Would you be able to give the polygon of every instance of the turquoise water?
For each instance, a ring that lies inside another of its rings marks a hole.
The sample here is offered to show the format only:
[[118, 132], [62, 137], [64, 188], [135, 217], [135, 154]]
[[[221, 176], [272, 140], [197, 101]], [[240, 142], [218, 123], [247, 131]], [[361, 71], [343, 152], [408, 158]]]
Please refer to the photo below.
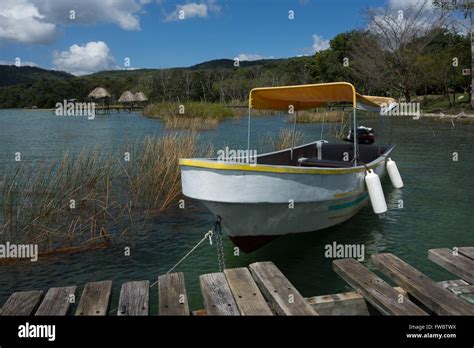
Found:
[[[473, 175], [474, 171], [474, 125], [455, 125], [424, 120], [398, 119], [383, 119], [384, 130], [381, 135], [378, 119], [364, 119], [363, 125], [375, 127], [377, 135], [385, 142], [391, 140], [398, 145], [393, 155], [404, 179], [405, 187], [401, 190], [393, 189], [387, 179], [383, 184], [390, 209], [383, 220], [373, 214], [370, 206], [366, 206], [358, 215], [345, 223], [323, 231], [282, 237], [253, 253], [234, 256], [232, 243], [225, 237], [226, 267], [240, 267], [256, 261], [272, 260], [306, 297], [346, 291], [350, 289], [332, 270], [331, 259], [324, 257], [325, 245], [334, 243], [365, 244], [365, 263], [370, 266], [370, 255], [382, 252], [392, 252], [437, 280], [456, 278], [427, 259], [428, 248], [474, 245], [474, 215], [472, 211], [474, 199]], [[158, 275], [164, 273], [195, 245], [212, 226], [215, 218], [198, 202], [194, 202], [185, 209], [160, 215], [141, 228], [135, 228], [128, 240], [122, 240], [109, 249], [71, 255], [51, 260], [13, 265], [0, 265], [0, 304], [14, 291], [76, 284], [80, 286], [87, 282], [109, 279], [114, 282], [112, 307], [116, 306], [121, 284], [127, 281], [148, 279], [154, 282]], [[23, 161], [46, 161], [61, 157], [63, 152], [77, 153], [85, 146], [99, 145], [106, 151], [117, 154], [125, 143], [164, 132], [161, 123], [137, 114], [117, 114], [97, 117], [93, 121], [80, 117], [57, 117], [47, 111], [0, 110], [0, 177], [4, 175], [7, 166], [13, 165], [14, 153], [21, 152]], [[184, 272], [191, 308], [196, 309], [202, 307], [198, 278], [199, 274], [218, 271], [218, 266], [215, 247], [205, 243], [176, 270]], [[201, 140], [215, 143], [215, 149], [228, 145], [233, 148], [246, 146], [247, 120], [243, 119], [223, 122], [217, 130], [201, 132]], [[291, 127], [283, 116], [254, 118], [252, 125], [252, 137], [255, 146], [263, 149], [265, 133], [278, 131], [281, 127]], [[305, 141], [318, 140], [321, 133], [321, 125], [297, 125], [305, 134]], [[151, 308], [156, 310], [157, 292], [154, 288], [151, 298]], [[131, 256], [124, 257], [124, 246], [131, 247]], [[325, 125], [325, 138], [331, 138], [328, 134], [330, 125]], [[453, 162], [453, 152], [457, 152], [459, 161]], [[401, 198], [404, 208], [398, 209], [398, 203]]]

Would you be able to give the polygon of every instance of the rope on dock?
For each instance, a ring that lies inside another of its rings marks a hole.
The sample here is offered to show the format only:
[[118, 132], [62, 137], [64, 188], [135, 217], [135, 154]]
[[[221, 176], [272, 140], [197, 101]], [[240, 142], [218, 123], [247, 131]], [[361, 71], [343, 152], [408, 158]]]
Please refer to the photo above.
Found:
[[[217, 255], [218, 259], [219, 269], [222, 272], [225, 268], [225, 262], [223, 246], [221, 227], [221, 220], [220, 215], [216, 222], [213, 230], [209, 230], [197, 244], [187, 253], [172, 267], [165, 273], [165, 275], [170, 273], [191, 255], [204, 241], [209, 240], [210, 245], [212, 245], [212, 238], [215, 232], [216, 234]], [[157, 280], [151, 284], [150, 289], [157, 285], [160, 282]], [[115, 308], [108, 313], [111, 314], [119, 310]]]
[[[212, 240], [213, 232], [214, 231], [210, 230], [204, 236], [193, 248], [176, 263], [173, 267], [168, 270], [165, 274], [169, 274], [170, 273], [178, 266], [193, 252], [207, 239], [209, 239], [210, 243], [211, 246], [212, 244]], [[157, 280], [149, 287], [151, 288], [158, 284], [158, 280]]]

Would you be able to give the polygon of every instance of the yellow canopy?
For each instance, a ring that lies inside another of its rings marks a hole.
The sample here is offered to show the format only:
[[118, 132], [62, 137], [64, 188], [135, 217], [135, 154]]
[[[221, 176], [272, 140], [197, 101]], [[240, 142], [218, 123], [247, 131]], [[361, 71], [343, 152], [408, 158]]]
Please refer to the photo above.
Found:
[[343, 102], [347, 102], [352, 103], [354, 107], [369, 111], [379, 112], [382, 106], [388, 106], [396, 101], [392, 98], [368, 96], [362, 95], [356, 92], [352, 84], [345, 82], [289, 86], [258, 88], [252, 89], [249, 96], [249, 107], [255, 109], [280, 110], [288, 110], [291, 104], [295, 110], [300, 110], [319, 107], [324, 107], [330, 103]]

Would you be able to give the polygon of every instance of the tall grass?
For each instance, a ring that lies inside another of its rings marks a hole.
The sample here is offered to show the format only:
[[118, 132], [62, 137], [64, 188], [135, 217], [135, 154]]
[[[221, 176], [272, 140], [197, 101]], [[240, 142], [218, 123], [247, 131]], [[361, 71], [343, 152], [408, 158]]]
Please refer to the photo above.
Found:
[[157, 118], [163, 121], [167, 129], [190, 129], [194, 130], [209, 129], [215, 129], [221, 121], [234, 116], [235, 114], [234, 110], [225, 106], [225, 105], [213, 103], [195, 102], [180, 103], [172, 102], [162, 102], [149, 105], [143, 111], [143, 115], [153, 118]]
[[187, 129], [195, 131], [200, 130], [208, 130], [217, 128], [219, 124], [219, 120], [212, 118], [198, 118], [182, 116], [171, 116], [163, 119], [166, 129], [179, 130], [183, 130]]
[[268, 151], [277, 151], [286, 149], [291, 148], [293, 144], [297, 146], [301, 144], [304, 136], [304, 132], [296, 129], [294, 144], [293, 141], [293, 130], [288, 128], [280, 130], [278, 134], [270, 132], [266, 133], [263, 138], [263, 142], [262, 146], [269, 147]]
[[[298, 112], [297, 117], [297, 123], [318, 123], [341, 122], [344, 118], [344, 111], [340, 110], [316, 111], [303, 110]], [[290, 119], [291, 122], [294, 122], [294, 119]]]
[[[160, 137], [149, 137], [131, 144], [126, 145], [120, 155], [105, 155], [102, 148], [85, 149], [75, 157], [65, 153], [62, 159], [43, 164], [22, 164], [8, 170], [3, 179], [0, 218], [0, 238], [18, 243], [37, 243], [44, 255], [78, 251], [109, 246], [114, 237], [130, 228], [135, 220], [162, 212], [176, 205], [181, 196], [180, 170], [178, 163], [179, 158], [207, 156], [212, 152], [209, 146], [200, 145], [198, 137], [195, 133], [170, 133]], [[130, 161], [126, 161], [122, 155], [125, 151], [130, 153]], [[109, 231], [116, 231], [115, 236]]]

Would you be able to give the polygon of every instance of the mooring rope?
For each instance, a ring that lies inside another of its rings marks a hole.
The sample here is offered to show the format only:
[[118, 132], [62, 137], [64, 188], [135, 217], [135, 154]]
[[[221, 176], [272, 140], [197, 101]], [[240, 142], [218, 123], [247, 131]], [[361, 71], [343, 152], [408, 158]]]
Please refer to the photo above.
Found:
[[[219, 234], [220, 232], [220, 219], [218, 219], [215, 225], [214, 230], [210, 230], [206, 233], [204, 235], [202, 239], [187, 253], [172, 267], [165, 273], [165, 275], [170, 273], [191, 255], [202, 243], [208, 239], [209, 239], [210, 245], [212, 245], [212, 238], [217, 226], [219, 226]], [[155, 282], [151, 284], [150, 289], [157, 285], [159, 282], [159, 280], [156, 280]], [[118, 311], [118, 307], [108, 312], [110, 314]], [[219, 268], [221, 268], [221, 262], [219, 259]]]
[[[165, 275], [170, 273], [177, 267], [193, 252], [207, 239], [209, 239], [211, 245], [212, 245], [212, 241], [213, 231], [209, 230], [197, 244], [186, 254], [172, 267], [165, 273]], [[157, 280], [149, 287], [151, 288], [158, 284], [159, 281]]]

